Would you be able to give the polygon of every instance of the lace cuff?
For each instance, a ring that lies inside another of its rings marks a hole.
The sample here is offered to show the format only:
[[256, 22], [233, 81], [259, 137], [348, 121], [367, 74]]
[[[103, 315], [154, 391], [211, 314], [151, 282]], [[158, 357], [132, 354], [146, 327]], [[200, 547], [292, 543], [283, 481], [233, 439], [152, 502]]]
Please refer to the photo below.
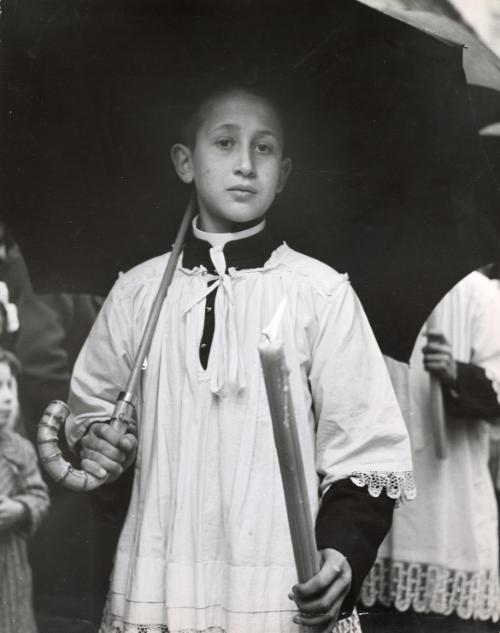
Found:
[[392, 499], [397, 499], [403, 501], [408, 501], [416, 498], [416, 490], [412, 471], [396, 472], [383, 472], [374, 471], [361, 473], [361, 472], [354, 473], [349, 477], [356, 486], [361, 487], [367, 486], [369, 494], [374, 497], [380, 496], [381, 492], [385, 489], [387, 496]]

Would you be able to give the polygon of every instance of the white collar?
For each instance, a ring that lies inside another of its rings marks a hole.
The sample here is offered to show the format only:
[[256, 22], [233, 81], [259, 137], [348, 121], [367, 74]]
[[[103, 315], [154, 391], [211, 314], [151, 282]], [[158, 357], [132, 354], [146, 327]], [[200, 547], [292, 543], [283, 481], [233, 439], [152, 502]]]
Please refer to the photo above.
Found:
[[254, 226], [240, 231], [224, 233], [207, 232], [198, 228], [197, 223], [199, 215], [197, 215], [192, 221], [192, 228], [194, 236], [211, 244], [212, 247], [218, 246], [222, 248], [227, 242], [246, 238], [254, 235], [263, 230], [266, 224], [266, 220], [264, 218], [261, 222]]

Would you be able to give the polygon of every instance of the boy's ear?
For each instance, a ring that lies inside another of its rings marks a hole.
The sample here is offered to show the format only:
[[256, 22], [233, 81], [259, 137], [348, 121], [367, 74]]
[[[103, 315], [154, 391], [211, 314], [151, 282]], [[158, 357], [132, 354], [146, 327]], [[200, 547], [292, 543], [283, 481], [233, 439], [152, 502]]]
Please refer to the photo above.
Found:
[[277, 189], [276, 190], [279, 194], [284, 188], [287, 180], [291, 172], [293, 167], [292, 161], [289, 157], [282, 160], [280, 168], [280, 173], [278, 181]]
[[193, 170], [191, 151], [188, 146], [178, 143], [173, 145], [171, 152], [171, 157], [176, 171], [178, 175], [184, 183], [188, 184], [192, 182], [194, 177]]

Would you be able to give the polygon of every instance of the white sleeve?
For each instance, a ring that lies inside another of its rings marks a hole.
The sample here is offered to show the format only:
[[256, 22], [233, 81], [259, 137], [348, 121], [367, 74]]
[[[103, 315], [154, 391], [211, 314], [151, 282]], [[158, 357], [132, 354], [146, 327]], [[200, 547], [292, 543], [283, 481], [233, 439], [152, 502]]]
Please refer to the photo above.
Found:
[[68, 403], [72, 411], [65, 425], [68, 443], [72, 446], [82, 437], [92, 421], [110, 419], [118, 395], [125, 387], [133, 360], [131, 350], [132, 331], [129, 303], [123, 295], [119, 279], [107, 298], [79, 355], [72, 376]]
[[412, 498], [415, 494], [412, 473], [411, 452], [408, 435], [384, 361], [370, 326], [355, 292], [346, 280], [333, 296], [318, 298], [316, 312], [318, 320], [309, 378], [317, 423], [316, 446], [316, 460], [318, 472], [322, 478], [321, 489], [323, 493], [334, 481], [348, 477], [359, 486], [367, 485], [369, 493], [377, 497], [384, 488], [391, 498], [403, 497]]

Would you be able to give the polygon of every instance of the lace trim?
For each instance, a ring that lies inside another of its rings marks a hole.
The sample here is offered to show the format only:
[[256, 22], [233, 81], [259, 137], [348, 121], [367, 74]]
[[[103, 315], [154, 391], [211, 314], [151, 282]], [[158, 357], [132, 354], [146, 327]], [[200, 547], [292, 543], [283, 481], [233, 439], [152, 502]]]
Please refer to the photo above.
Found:
[[375, 472], [353, 473], [350, 478], [355, 485], [361, 487], [368, 486], [368, 491], [371, 496], [375, 497], [379, 497], [384, 488], [389, 498], [404, 501], [413, 500], [416, 496], [416, 489], [413, 474], [410, 470], [403, 472]]
[[[107, 624], [106, 627], [100, 629], [100, 633], [225, 633], [227, 632], [219, 627], [211, 627], [203, 630], [187, 629], [172, 631], [169, 630], [167, 625], [136, 625], [128, 623], [113, 623], [110, 628]], [[332, 633], [362, 633], [359, 620], [356, 615], [356, 618], [352, 617], [344, 619], [336, 624], [338, 625], [332, 631]]]
[[[228, 633], [220, 627], [209, 627], [202, 630], [186, 629], [170, 631], [167, 625], [163, 624], [134, 624], [125, 622], [120, 618], [111, 614], [108, 607], [106, 606], [103, 617], [103, 621], [101, 625], [99, 633]], [[352, 615], [338, 622], [331, 633], [362, 633], [358, 614], [355, 609]]]
[[[336, 626], [331, 633], [362, 633], [361, 627], [358, 614], [355, 609], [351, 616], [339, 621]], [[318, 629], [316, 628], [311, 630]]]
[[403, 612], [411, 608], [416, 612], [425, 613], [432, 612], [444, 615], [449, 615], [455, 612], [460, 618], [498, 621], [500, 617], [500, 592], [498, 572], [494, 570], [484, 570], [476, 572], [449, 569], [437, 565], [392, 561], [388, 559], [378, 559], [364, 583], [360, 598], [363, 604], [371, 606], [378, 602], [385, 606], [393, 606], [399, 611]]
[[184, 629], [170, 632], [167, 625], [143, 624], [145, 625], [135, 624], [119, 621], [115, 621], [111, 625], [103, 623], [101, 626], [100, 633], [226, 633], [225, 630], [219, 627], [211, 627], [202, 630], [188, 629]]

